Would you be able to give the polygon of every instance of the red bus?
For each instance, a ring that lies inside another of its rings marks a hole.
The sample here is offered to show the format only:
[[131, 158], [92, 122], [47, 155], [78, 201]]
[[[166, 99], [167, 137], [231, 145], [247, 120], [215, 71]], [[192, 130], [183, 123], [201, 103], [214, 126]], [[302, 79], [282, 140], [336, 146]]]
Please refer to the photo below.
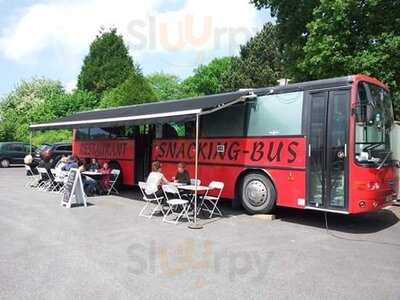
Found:
[[74, 128], [73, 151], [75, 155], [107, 161], [115, 168], [122, 169], [122, 184], [133, 185], [145, 178], [149, 171], [151, 161], [157, 160], [162, 163], [163, 171], [167, 178], [175, 176], [177, 162], [186, 162], [190, 173], [194, 175], [195, 140], [195, 122], [188, 115], [194, 112], [193, 107], [201, 108], [198, 147], [198, 177], [204, 185], [215, 179], [226, 183], [222, 197], [232, 200], [235, 205], [241, 204], [249, 213], [266, 213], [278, 206], [353, 214], [374, 211], [390, 204], [396, 196], [395, 191], [397, 180], [394, 163], [391, 154], [390, 132], [394, 121], [391, 98], [387, 86], [375, 79], [362, 74], [275, 87], [241, 91], [237, 92], [175, 101], [141, 105], [95, 112], [82, 113], [47, 124], [32, 125], [33, 129], [60, 128]]

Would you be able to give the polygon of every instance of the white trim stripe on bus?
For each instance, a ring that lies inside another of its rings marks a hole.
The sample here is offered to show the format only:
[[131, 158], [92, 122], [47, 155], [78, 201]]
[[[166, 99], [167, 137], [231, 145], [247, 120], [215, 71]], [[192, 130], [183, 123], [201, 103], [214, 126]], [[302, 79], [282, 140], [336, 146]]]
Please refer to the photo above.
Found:
[[348, 215], [349, 213], [348, 211], [336, 210], [330, 209], [318, 208], [311, 206], [305, 206], [304, 208], [309, 210], [313, 210], [327, 212], [343, 214]]
[[30, 128], [47, 127], [53, 127], [71, 125], [93, 124], [100, 123], [106, 123], [130, 121], [138, 120], [151, 119], [167, 117], [179, 116], [188, 115], [193, 115], [201, 113], [203, 111], [200, 109], [194, 109], [192, 110], [178, 111], [172, 112], [160, 113], [134, 116], [114, 118], [94, 119], [90, 120], [74, 121], [61, 122], [55, 123], [51, 123], [35, 124], [30, 126]]

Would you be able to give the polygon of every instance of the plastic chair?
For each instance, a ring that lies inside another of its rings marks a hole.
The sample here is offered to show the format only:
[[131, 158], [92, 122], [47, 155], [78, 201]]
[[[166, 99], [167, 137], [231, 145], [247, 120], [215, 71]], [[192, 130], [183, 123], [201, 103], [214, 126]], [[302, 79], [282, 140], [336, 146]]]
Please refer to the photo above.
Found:
[[26, 174], [27, 178], [27, 183], [26, 181], [25, 187], [35, 187], [38, 185], [39, 181], [39, 175], [34, 174], [31, 167], [27, 165], [25, 165]]
[[[221, 195], [224, 188], [224, 182], [212, 181], [209, 185], [209, 190], [207, 190], [206, 194], [202, 197], [202, 201], [198, 212], [199, 214], [201, 210], [204, 210], [210, 213], [209, 218], [212, 218], [213, 214], [218, 214], [219, 216], [223, 216], [222, 212], [220, 210], [217, 206]], [[209, 191], [215, 192], [213, 193], [217, 192], [217, 196], [209, 195]]]
[[111, 172], [110, 187], [107, 193], [107, 195], [110, 195], [113, 190], [116, 194], [119, 194], [118, 190], [116, 189], [115, 185], [120, 175], [120, 173], [121, 171], [117, 169], [113, 169]]
[[[147, 184], [144, 182], [139, 182], [138, 184], [144, 201], [146, 202], [145, 206], [143, 207], [139, 214], [139, 216], [145, 217], [150, 219], [158, 209], [160, 209], [164, 216], [164, 212], [162, 208], [162, 201], [165, 197], [160, 197], [156, 195], [156, 192], [152, 193], [150, 197], [145, 193], [145, 188], [146, 190]], [[149, 209], [151, 204], [153, 204], [154, 202], [154, 207], [149, 214], [147, 213], [146, 215], [146, 211], [150, 210]], [[157, 191], [158, 187], [154, 185], [152, 188], [153, 190]]]
[[53, 188], [53, 181], [51, 176], [48, 172], [47, 169], [38, 167], [37, 169], [39, 173], [40, 179], [41, 182], [39, 183], [38, 188], [41, 191], [51, 191]]
[[[164, 214], [163, 222], [172, 223], [176, 225], [182, 217], [184, 217], [190, 222], [189, 215], [188, 217], [189, 205], [189, 201], [187, 200], [182, 199], [179, 191], [177, 187], [173, 185], [163, 185], [162, 187], [166, 200], [167, 203], [169, 207], [165, 215]], [[168, 215], [174, 215], [176, 216], [174, 220], [168, 220]], [[178, 208], [179, 208], [180, 205], [182, 209], [179, 213], [173, 211]]]

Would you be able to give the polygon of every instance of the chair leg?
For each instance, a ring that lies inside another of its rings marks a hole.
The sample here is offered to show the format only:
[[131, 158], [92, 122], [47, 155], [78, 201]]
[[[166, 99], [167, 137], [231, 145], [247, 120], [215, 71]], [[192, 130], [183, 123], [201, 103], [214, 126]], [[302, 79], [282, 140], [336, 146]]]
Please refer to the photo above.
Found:
[[217, 201], [213, 203], [213, 208], [211, 212], [210, 213], [209, 219], [210, 218], [211, 218], [215, 212], [215, 210], [217, 210], [217, 214], [222, 217], [223, 216], [222, 213], [218, 207], [217, 208], [218, 201]]
[[145, 205], [141, 210], [139, 214], [139, 216], [146, 216], [142, 213], [144, 213], [145, 210], [146, 212], [146, 210], [149, 205], [149, 203], [147, 200]]
[[163, 222], [166, 222], [171, 223], [167, 220], [167, 216], [171, 213], [169, 212], [172, 212], [172, 207], [170, 204], [169, 207], [167, 211], [164, 215], [163, 220]]

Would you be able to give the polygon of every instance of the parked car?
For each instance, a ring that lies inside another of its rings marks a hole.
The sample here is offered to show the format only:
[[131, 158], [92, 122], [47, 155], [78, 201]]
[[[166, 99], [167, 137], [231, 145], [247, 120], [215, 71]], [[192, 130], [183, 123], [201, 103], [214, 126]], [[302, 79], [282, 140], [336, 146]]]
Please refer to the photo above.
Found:
[[67, 156], [72, 154], [72, 147], [71, 143], [54, 143], [56, 144], [48, 145], [46, 144], [39, 147], [38, 148], [34, 155], [34, 160], [38, 162], [39, 161], [43, 158], [47, 158], [51, 160], [52, 164], [54, 165], [60, 160], [63, 155]]
[[[0, 145], [0, 166], [4, 168], [6, 168], [13, 164], [24, 164], [24, 157], [28, 154], [30, 153], [31, 147], [29, 144], [20, 142], [1, 142]], [[32, 147], [32, 152], [36, 151], [34, 146], [32, 146]]]

